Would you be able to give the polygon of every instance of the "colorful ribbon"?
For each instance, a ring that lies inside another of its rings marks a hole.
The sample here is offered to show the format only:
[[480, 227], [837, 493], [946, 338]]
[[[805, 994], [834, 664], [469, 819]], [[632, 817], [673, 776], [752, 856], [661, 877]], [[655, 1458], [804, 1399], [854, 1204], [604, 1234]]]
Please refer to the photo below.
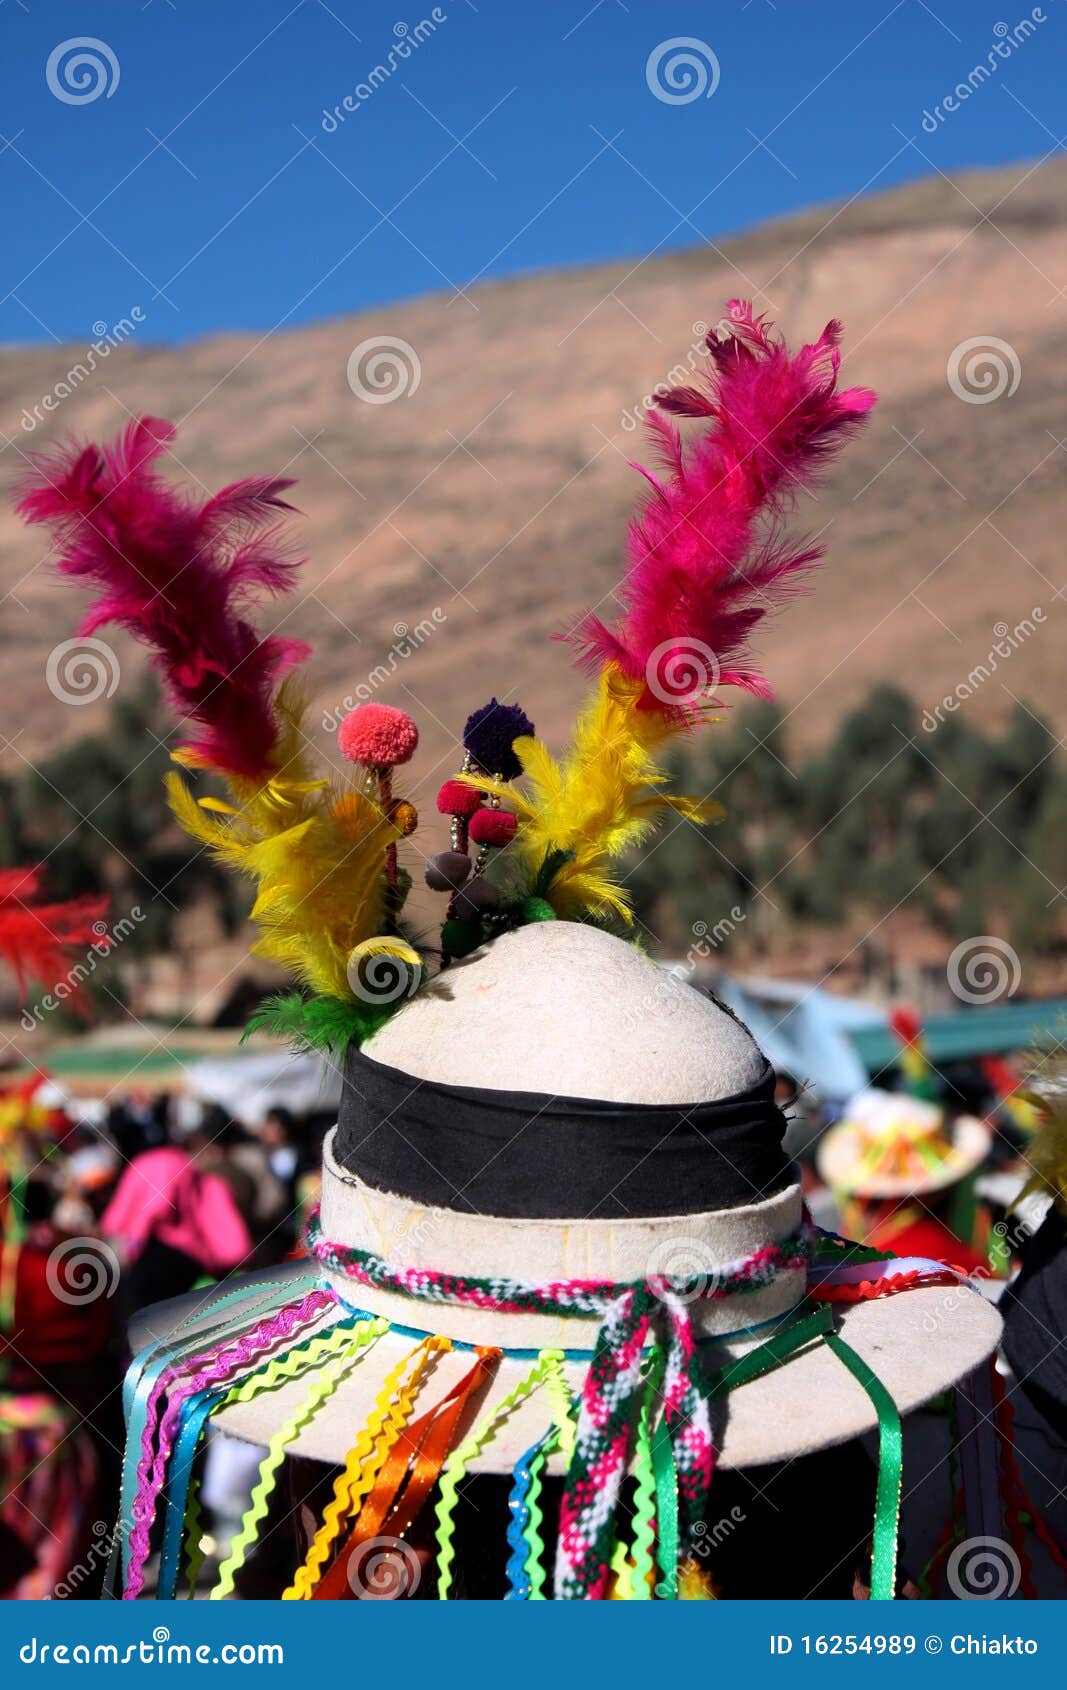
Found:
[[454, 1558], [454, 1514], [458, 1499], [458, 1487], [465, 1475], [469, 1463], [492, 1441], [515, 1408], [537, 1389], [551, 1380], [562, 1380], [563, 1351], [549, 1349], [541, 1352], [531, 1369], [497, 1406], [490, 1420], [470, 1437], [447, 1461], [440, 1483], [436, 1515], [438, 1600], [449, 1600]]
[[[247, 1553], [256, 1540], [261, 1522], [266, 1518], [269, 1500], [288, 1447], [312, 1420], [365, 1351], [388, 1330], [388, 1322], [381, 1319], [358, 1323], [354, 1331], [347, 1322], [343, 1335], [335, 1331], [330, 1334], [330, 1344], [336, 1353], [314, 1380], [303, 1400], [272, 1437], [239, 1529], [219, 1570], [217, 1581], [210, 1594], [212, 1600], [228, 1598], [233, 1594], [235, 1577], [244, 1565]], [[264, 1388], [274, 1388], [292, 1376], [303, 1359], [296, 1353], [273, 1363], [263, 1384]]]
[[560, 1316], [596, 1316], [601, 1323], [582, 1394], [576, 1440], [561, 1509], [559, 1548], [556, 1563], [556, 1596], [563, 1598], [601, 1598], [610, 1579], [614, 1516], [626, 1470], [642, 1372], [642, 1352], [654, 1328], [665, 1351], [664, 1415], [672, 1434], [683, 1523], [688, 1532], [702, 1516], [714, 1462], [710, 1425], [695, 1359], [692, 1303], [716, 1301], [771, 1285], [781, 1273], [806, 1268], [814, 1247], [814, 1231], [806, 1214], [798, 1230], [782, 1242], [762, 1246], [748, 1256], [688, 1277], [624, 1283], [590, 1279], [537, 1283], [499, 1278], [466, 1278], [430, 1269], [396, 1269], [372, 1252], [325, 1240], [317, 1213], [310, 1220], [306, 1237], [309, 1254], [330, 1270], [367, 1285], [430, 1302], [493, 1310], [498, 1315], [532, 1312]]
[[[135, 1600], [143, 1588], [144, 1570], [150, 1548], [150, 1535], [185, 1400], [208, 1386], [228, 1381], [243, 1367], [247, 1369], [276, 1343], [314, 1321], [332, 1301], [328, 1292], [314, 1291], [297, 1303], [287, 1304], [220, 1349], [200, 1353], [182, 1363], [162, 1369], [148, 1397], [137, 1472], [137, 1494], [133, 1503], [124, 1599]], [[168, 1401], [161, 1413], [164, 1395]]]
[[455, 1440], [458, 1427], [471, 1401], [492, 1377], [503, 1352], [487, 1348], [479, 1351], [475, 1363], [442, 1401], [410, 1425], [394, 1445], [359, 1513], [346, 1543], [314, 1591], [313, 1600], [343, 1600], [373, 1593], [373, 1563], [364, 1559], [363, 1546], [373, 1542], [386, 1524], [398, 1544], [405, 1537], [426, 1503]]
[[451, 1348], [449, 1339], [435, 1335], [426, 1337], [389, 1372], [378, 1395], [369, 1419], [346, 1458], [344, 1468], [335, 1483], [334, 1494], [325, 1511], [323, 1521], [291, 1585], [283, 1592], [283, 1600], [305, 1600], [310, 1598], [323, 1573], [329, 1554], [346, 1518], [356, 1518], [364, 1497], [369, 1493], [393, 1445], [409, 1421], [420, 1384], [432, 1357]]

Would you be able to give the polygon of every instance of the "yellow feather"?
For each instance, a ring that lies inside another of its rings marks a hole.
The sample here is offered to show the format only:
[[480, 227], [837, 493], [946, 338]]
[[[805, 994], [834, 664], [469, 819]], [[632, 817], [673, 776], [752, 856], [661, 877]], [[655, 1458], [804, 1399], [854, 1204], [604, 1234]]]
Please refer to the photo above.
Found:
[[1035, 1101], [1043, 1105], [1048, 1115], [1027, 1148], [1026, 1159], [1032, 1171], [1029, 1179], [1012, 1206], [1016, 1209], [1026, 1197], [1044, 1194], [1051, 1195], [1060, 1212], [1067, 1215], [1067, 1107], [1059, 1096], [1048, 1098], [1039, 1097]]
[[681, 730], [660, 712], [637, 708], [644, 689], [610, 664], [603, 672], [598, 687], [577, 720], [569, 751], [557, 761], [541, 741], [530, 738], [516, 740], [515, 751], [524, 768], [524, 787], [478, 775], [460, 775], [466, 783], [499, 795], [513, 807], [521, 822], [508, 853], [533, 877], [550, 851], [568, 851], [571, 859], [560, 868], [546, 896], [559, 917], [568, 918], [613, 914], [632, 920], [630, 898], [617, 879], [616, 867], [625, 853], [648, 835], [668, 812], [705, 824], [722, 816], [722, 806], [663, 791], [670, 776], [653, 754]]
[[[198, 803], [179, 775], [167, 775], [169, 805], [180, 825], [223, 862], [255, 883], [257, 894], [252, 914], [261, 931], [253, 950], [293, 971], [310, 990], [344, 998], [351, 995], [346, 968], [352, 948], [379, 933], [384, 916], [383, 866], [386, 847], [401, 836], [374, 799], [364, 792], [336, 788], [330, 781], [314, 778], [301, 725], [306, 705], [294, 686], [283, 684], [275, 701], [278, 719], [277, 770], [269, 781], [260, 785], [231, 777], [227, 782], [232, 805], [209, 799]], [[186, 756], [174, 760], [193, 767]]]

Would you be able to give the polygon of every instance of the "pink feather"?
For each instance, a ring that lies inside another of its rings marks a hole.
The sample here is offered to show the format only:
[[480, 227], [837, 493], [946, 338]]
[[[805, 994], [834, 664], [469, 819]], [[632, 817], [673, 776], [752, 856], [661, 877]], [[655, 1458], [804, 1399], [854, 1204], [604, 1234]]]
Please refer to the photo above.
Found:
[[[769, 685], [753, 666], [749, 640], [763, 616], [807, 585], [807, 574], [822, 555], [822, 548], [792, 542], [781, 526], [799, 490], [813, 487], [840, 446], [862, 423], [877, 396], [862, 387], [838, 392], [840, 323], [829, 322], [818, 341], [792, 354], [748, 302], [730, 301], [730, 333], [708, 335], [709, 365], [702, 388], [678, 387], [656, 401], [667, 416], [651, 413], [647, 423], [665, 479], [642, 469], [654, 491], [629, 528], [629, 569], [620, 591], [624, 616], [615, 631], [590, 614], [568, 636], [584, 665], [596, 669], [610, 660], [631, 677], [648, 681], [643, 702], [652, 708], [676, 707], [657, 679], [669, 671], [704, 672], [708, 685], [677, 700], [686, 710], [697, 712], [717, 684], [735, 685], [771, 697]], [[704, 434], [686, 450], [671, 415], [702, 420]]]
[[251, 477], [230, 485], [203, 503], [163, 482], [154, 463], [176, 437], [172, 425], [153, 417], [137, 420], [109, 447], [69, 445], [35, 457], [17, 507], [26, 522], [49, 524], [59, 547], [58, 570], [99, 593], [78, 631], [87, 636], [106, 624], [117, 624], [151, 647], [175, 709], [199, 730], [185, 750], [196, 759], [226, 774], [257, 780], [270, 772], [276, 729], [271, 700], [278, 678], [308, 655], [308, 647], [293, 639], [260, 635], [243, 613], [257, 596], [291, 591], [299, 564], [282, 546], [276, 515], [292, 509], [281, 496], [293, 483], [281, 478]]

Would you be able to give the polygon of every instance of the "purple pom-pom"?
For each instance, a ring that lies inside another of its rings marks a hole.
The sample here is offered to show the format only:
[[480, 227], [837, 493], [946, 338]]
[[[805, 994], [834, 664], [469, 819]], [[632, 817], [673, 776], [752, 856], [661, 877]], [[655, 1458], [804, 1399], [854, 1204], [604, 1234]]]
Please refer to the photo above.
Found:
[[469, 717], [464, 730], [464, 748], [481, 770], [508, 780], [516, 779], [522, 773], [522, 766], [513, 749], [514, 740], [533, 736], [536, 732], [533, 724], [518, 705], [500, 704], [495, 697]]

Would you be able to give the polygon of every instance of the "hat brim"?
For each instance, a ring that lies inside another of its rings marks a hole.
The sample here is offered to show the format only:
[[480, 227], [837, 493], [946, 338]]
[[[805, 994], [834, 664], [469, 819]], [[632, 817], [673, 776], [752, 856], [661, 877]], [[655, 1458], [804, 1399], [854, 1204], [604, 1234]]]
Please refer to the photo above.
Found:
[[952, 1151], [940, 1166], [913, 1177], [881, 1177], [863, 1172], [865, 1145], [858, 1127], [847, 1120], [830, 1129], [821, 1140], [816, 1153], [816, 1165], [820, 1176], [833, 1192], [841, 1195], [875, 1199], [891, 1199], [936, 1192], [950, 1187], [970, 1175], [987, 1159], [992, 1143], [992, 1133], [985, 1123], [973, 1117], [963, 1116], [954, 1123]]
[[[1003, 1324], [995, 1308], [968, 1285], [916, 1289], [834, 1309], [835, 1328], [887, 1388], [902, 1415], [916, 1409], [967, 1375], [995, 1350]], [[867, 1393], [821, 1339], [774, 1370], [734, 1390], [714, 1412], [720, 1466], [742, 1468], [785, 1461], [844, 1442], [877, 1428], [877, 1414]], [[370, 1415], [386, 1374], [417, 1346], [419, 1331], [391, 1329], [370, 1347], [289, 1448], [289, 1453], [341, 1465]], [[211, 1424], [245, 1441], [265, 1446], [307, 1395], [307, 1378], [293, 1381], [215, 1414]], [[472, 1473], [508, 1473], [551, 1423], [545, 1392], [537, 1390], [508, 1416], [493, 1439], [469, 1464]], [[155, 1306], [139, 1315], [131, 1334], [138, 1347], [167, 1336], [180, 1324], [188, 1337], [196, 1336], [198, 1297], [186, 1297]], [[470, 1350], [461, 1346], [435, 1359], [419, 1394], [416, 1414], [442, 1399], [472, 1364]], [[532, 1360], [505, 1354], [486, 1392], [475, 1406], [473, 1419], [481, 1427], [528, 1372]], [[707, 1371], [714, 1373], [739, 1350], [727, 1340], [701, 1345]], [[291, 1281], [287, 1296], [298, 1297], [316, 1278], [312, 1265], [302, 1262], [284, 1271]], [[572, 1390], [580, 1390], [588, 1363], [576, 1358], [564, 1364]], [[346, 1312], [340, 1307], [321, 1316], [322, 1331]], [[267, 1277], [275, 1288], [282, 1277], [276, 1270]], [[563, 1471], [559, 1458], [552, 1458], [549, 1470]]]

